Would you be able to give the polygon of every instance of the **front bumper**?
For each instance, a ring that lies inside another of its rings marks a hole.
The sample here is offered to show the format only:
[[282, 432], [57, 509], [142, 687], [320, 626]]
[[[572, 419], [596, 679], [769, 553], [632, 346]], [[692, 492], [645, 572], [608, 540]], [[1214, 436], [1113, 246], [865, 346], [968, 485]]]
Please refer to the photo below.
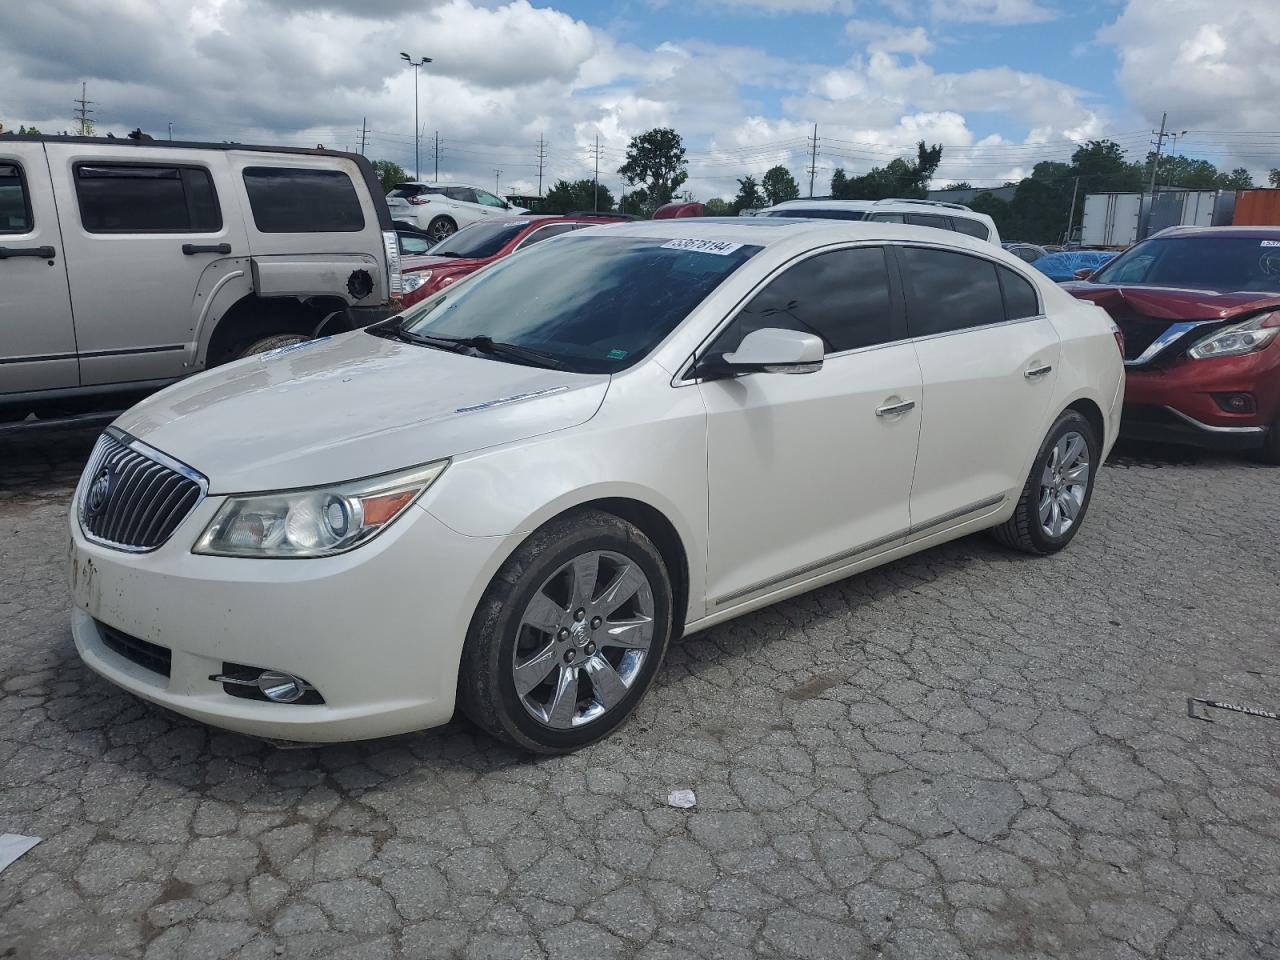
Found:
[[1269, 428], [1255, 425], [1222, 427], [1203, 423], [1172, 407], [1133, 404], [1126, 405], [1121, 425], [1121, 435], [1127, 438], [1163, 443], [1187, 445], [1216, 450], [1231, 451], [1257, 450], [1263, 446]]
[[[189, 547], [224, 499], [213, 495], [201, 503], [161, 548], [149, 554], [126, 554], [86, 540], [74, 515], [71, 520], [70, 579], [74, 603], [72, 630], [78, 653], [91, 669], [134, 694], [197, 720], [250, 735], [286, 740], [320, 742], [363, 739], [417, 730], [447, 722], [453, 713], [460, 654], [472, 613], [501, 558], [503, 538], [472, 538], [455, 532], [416, 505], [381, 536], [348, 554], [313, 560], [269, 560], [196, 556]], [[214, 678], [227, 662], [284, 671], [304, 678], [321, 693], [323, 705], [279, 703], [233, 697]], [[107, 645], [99, 623], [171, 652], [168, 677]]]

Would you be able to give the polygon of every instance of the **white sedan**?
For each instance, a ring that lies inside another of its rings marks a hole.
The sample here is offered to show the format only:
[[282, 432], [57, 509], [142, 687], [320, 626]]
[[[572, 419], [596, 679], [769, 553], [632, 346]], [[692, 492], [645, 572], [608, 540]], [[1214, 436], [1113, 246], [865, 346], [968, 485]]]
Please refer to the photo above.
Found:
[[1013, 548], [1044, 555], [1065, 547], [1084, 523], [1097, 471], [1118, 433], [1124, 379], [1112, 321], [992, 244], [931, 229], [886, 224], [737, 218], [646, 222], [577, 231], [506, 259], [380, 325], [229, 364], [173, 386], [127, 411], [103, 435], [77, 488], [70, 521], [74, 640], [85, 663], [112, 682], [183, 714], [249, 734], [297, 741], [337, 741], [393, 734], [445, 723], [458, 707], [490, 733], [533, 751], [566, 752], [608, 735], [636, 709], [674, 639], [952, 538], [987, 529]]

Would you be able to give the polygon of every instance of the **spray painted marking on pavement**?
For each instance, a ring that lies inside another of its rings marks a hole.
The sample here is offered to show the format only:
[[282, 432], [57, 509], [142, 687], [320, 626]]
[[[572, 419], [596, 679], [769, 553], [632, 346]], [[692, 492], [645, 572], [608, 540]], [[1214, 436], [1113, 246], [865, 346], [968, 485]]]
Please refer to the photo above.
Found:
[[1214, 718], [1209, 714], [1209, 708], [1233, 712], [1266, 719], [1280, 720], [1280, 714], [1243, 705], [1192, 697], [1187, 700], [1188, 715], [1192, 718], [1214, 722]]

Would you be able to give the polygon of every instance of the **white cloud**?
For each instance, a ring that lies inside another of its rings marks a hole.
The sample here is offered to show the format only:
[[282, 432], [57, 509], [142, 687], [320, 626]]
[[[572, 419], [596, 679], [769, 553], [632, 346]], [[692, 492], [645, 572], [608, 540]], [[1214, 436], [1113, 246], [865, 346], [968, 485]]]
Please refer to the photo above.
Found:
[[931, 0], [930, 11], [934, 19], [976, 23], [986, 23], [998, 25], [1012, 25], [1043, 22], [1054, 19], [1059, 15], [1055, 10], [1041, 5], [1035, 0]]
[[856, 43], [865, 43], [868, 51], [880, 51], [890, 53], [907, 53], [919, 56], [934, 50], [934, 45], [925, 29], [920, 26], [907, 27], [878, 20], [851, 19], [846, 24], [845, 31], [847, 36]]

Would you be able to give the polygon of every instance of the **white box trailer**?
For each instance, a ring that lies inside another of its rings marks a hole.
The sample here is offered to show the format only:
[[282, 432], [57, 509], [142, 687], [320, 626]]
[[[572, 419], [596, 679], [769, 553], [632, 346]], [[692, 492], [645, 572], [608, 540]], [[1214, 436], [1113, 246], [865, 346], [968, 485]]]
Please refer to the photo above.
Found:
[[1101, 193], [1086, 195], [1084, 201], [1081, 238], [1081, 243], [1086, 246], [1107, 247], [1126, 247], [1138, 239], [1143, 196], [1138, 193]]

